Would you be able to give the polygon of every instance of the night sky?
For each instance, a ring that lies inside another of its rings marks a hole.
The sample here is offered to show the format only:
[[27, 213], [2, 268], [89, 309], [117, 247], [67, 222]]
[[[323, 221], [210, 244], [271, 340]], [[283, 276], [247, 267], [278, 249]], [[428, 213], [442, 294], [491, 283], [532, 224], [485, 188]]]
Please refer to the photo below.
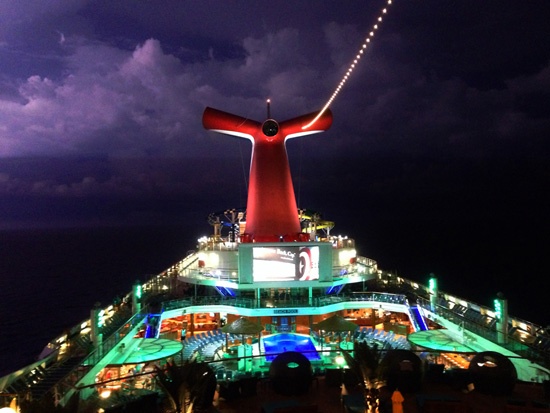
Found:
[[[72, 0], [68, 1], [0, 1], [0, 230], [117, 226], [191, 226], [189, 250], [198, 234], [211, 231], [205, 219], [210, 212], [246, 205], [246, 181], [251, 149], [249, 142], [204, 131], [200, 120], [206, 105], [263, 122], [266, 115], [265, 99], [272, 99], [271, 116], [280, 121], [320, 109], [334, 91], [386, 3], [381, 1], [173, 1], [153, 2]], [[526, 298], [548, 287], [549, 206], [550, 174], [550, 6], [547, 0], [395, 0], [353, 73], [331, 107], [335, 120], [329, 132], [289, 141], [288, 148], [299, 206], [321, 211], [325, 218], [336, 222], [335, 232], [356, 237], [360, 253], [378, 260], [380, 267], [423, 282], [431, 271], [438, 275], [441, 287], [490, 304], [490, 295], [501, 290], [509, 296]], [[542, 304], [532, 310], [527, 299], [510, 304], [511, 312], [546, 324]]]

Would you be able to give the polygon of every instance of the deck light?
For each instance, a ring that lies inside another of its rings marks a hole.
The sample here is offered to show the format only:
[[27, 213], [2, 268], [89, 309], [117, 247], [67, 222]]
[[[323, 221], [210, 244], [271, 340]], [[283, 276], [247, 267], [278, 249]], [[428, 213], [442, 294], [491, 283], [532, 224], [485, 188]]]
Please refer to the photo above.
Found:
[[429, 281], [429, 290], [430, 294], [435, 294], [435, 292], [437, 288], [436, 279], [434, 278], [430, 278]]
[[502, 314], [502, 307], [501, 303], [499, 299], [494, 299], [494, 301], [495, 315], [498, 320], [501, 320]]

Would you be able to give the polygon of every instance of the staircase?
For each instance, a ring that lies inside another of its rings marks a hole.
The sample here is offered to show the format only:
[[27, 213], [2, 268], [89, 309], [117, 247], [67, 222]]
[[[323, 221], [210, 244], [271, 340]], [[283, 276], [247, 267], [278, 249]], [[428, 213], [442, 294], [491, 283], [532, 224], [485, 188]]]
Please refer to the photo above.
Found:
[[30, 392], [33, 400], [40, 400], [50, 390], [65, 377], [79, 364], [83, 357], [69, 357], [47, 368], [38, 367], [34, 373], [16, 381], [9, 386], [8, 390], [14, 392]]
[[101, 332], [103, 335], [104, 339], [112, 335], [116, 331], [130, 319], [132, 315], [129, 309], [125, 308], [118, 311], [111, 317], [107, 319], [104, 326], [102, 327]]

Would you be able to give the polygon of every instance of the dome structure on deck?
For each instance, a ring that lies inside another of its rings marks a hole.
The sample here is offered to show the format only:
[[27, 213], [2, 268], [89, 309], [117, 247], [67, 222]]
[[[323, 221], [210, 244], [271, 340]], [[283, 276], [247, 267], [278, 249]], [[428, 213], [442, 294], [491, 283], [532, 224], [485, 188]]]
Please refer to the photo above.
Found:
[[486, 351], [476, 354], [472, 359], [468, 369], [471, 374], [475, 389], [483, 393], [494, 395], [506, 395], [512, 393], [517, 379], [517, 372], [513, 363], [505, 356], [500, 353], [492, 351]]
[[274, 389], [278, 394], [289, 395], [301, 395], [306, 393], [310, 386], [313, 375], [312, 367], [310, 362], [305, 356], [298, 352], [288, 351], [277, 356], [270, 365], [269, 373]]

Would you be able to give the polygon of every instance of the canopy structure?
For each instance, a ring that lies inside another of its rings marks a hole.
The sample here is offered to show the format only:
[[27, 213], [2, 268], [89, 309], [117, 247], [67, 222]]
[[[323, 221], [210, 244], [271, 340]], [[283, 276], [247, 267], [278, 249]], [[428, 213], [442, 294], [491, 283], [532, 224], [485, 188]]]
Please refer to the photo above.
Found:
[[259, 324], [253, 322], [247, 318], [241, 317], [233, 322], [221, 328], [221, 331], [226, 334], [226, 348], [228, 348], [228, 335], [230, 334], [243, 335], [243, 344], [244, 342], [244, 335], [258, 335], [258, 347], [261, 348], [259, 344], [261, 339], [261, 333], [263, 330], [263, 325]]
[[246, 318], [242, 317], [235, 321], [221, 328], [221, 332], [228, 334], [251, 335], [257, 335], [263, 331], [263, 326], [259, 324], [253, 322]]
[[340, 332], [355, 331], [358, 326], [354, 323], [345, 319], [336, 314], [314, 325], [314, 329], [319, 330], [329, 331], [336, 332]]
[[[340, 338], [342, 332], [351, 332], [356, 330], [358, 326], [354, 323], [345, 319], [339, 315], [336, 314], [314, 325], [313, 329], [318, 330], [334, 332], [340, 333], [338, 335]], [[324, 337], [324, 333], [322, 333], [322, 337], [321, 346], [323, 348], [325, 338]]]
[[131, 341], [124, 351], [120, 351], [112, 360], [109, 364], [115, 365], [136, 364], [157, 360], [172, 356], [182, 350], [183, 344], [179, 341], [164, 339], [142, 338], [136, 338]]
[[420, 331], [413, 333], [408, 336], [409, 341], [414, 344], [428, 349], [446, 352], [475, 352], [476, 350], [468, 346], [460, 338], [453, 335], [446, 329], [438, 329], [436, 330], [432, 330]]

